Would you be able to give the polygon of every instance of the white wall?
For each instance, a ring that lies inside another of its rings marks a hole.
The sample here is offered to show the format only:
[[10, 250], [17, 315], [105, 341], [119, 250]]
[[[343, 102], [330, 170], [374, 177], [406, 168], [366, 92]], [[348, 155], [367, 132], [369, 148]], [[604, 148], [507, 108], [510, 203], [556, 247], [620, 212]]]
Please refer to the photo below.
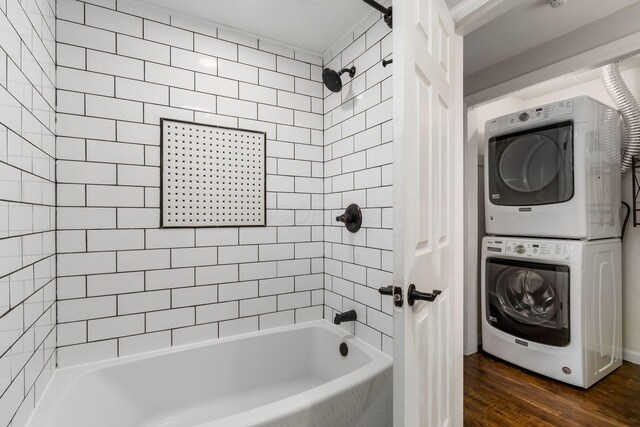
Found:
[[[342, 326], [373, 346], [391, 354], [393, 329], [392, 302], [390, 297], [381, 297], [377, 288], [392, 284], [392, 157], [392, 66], [382, 67], [381, 60], [391, 55], [391, 31], [377, 12], [369, 17], [352, 33], [347, 34], [325, 56], [326, 66], [335, 70], [356, 65], [356, 75], [352, 80], [344, 73], [342, 79], [345, 85], [340, 93], [332, 93], [325, 89], [325, 139], [324, 162], [325, 173], [325, 318], [331, 321], [335, 313], [355, 309], [358, 321]], [[334, 219], [351, 203], [356, 203], [361, 207], [363, 215], [362, 229], [353, 235]]]
[[[110, 0], [92, 1], [58, 0], [58, 8], [58, 296], [58, 351], [60, 367], [69, 365], [321, 318], [323, 314], [323, 92], [321, 80], [321, 58], [159, 9], [142, 3]], [[161, 117], [265, 131], [267, 135], [267, 228], [183, 229], [159, 229], [160, 140], [158, 123]]]
[[[615, 108], [615, 104], [609, 96], [600, 79], [598, 70], [562, 77], [539, 86], [517, 92], [504, 99], [492, 103], [486, 104], [474, 109], [477, 118], [476, 125], [476, 141], [483, 147], [484, 123], [488, 120], [511, 112], [581, 95], [586, 95]], [[636, 309], [640, 304], [640, 264], [636, 261], [640, 253], [640, 228], [633, 227], [631, 216], [623, 243], [623, 346], [625, 350], [625, 359], [640, 363], [640, 312]], [[640, 66], [622, 72], [623, 77], [636, 99], [640, 99]], [[631, 174], [623, 179], [623, 200], [633, 206]], [[484, 209], [483, 200], [479, 200], [480, 204], [480, 209]]]
[[1, 0], [0, 5], [0, 138], [0, 426], [23, 426], [48, 383], [56, 364], [55, 350], [56, 340], [55, 320], [56, 316], [55, 293], [56, 286], [55, 227], [55, 73], [55, 4], [53, 0]]
[[[598, 64], [606, 59], [594, 57], [590, 52], [616, 45], [616, 51], [637, 52], [637, 35], [640, 30], [640, 22], [637, 18], [640, 13], [640, 3], [637, 2], [581, 27], [485, 68], [465, 77], [464, 82], [465, 97], [473, 102], [489, 99], [484, 92], [492, 93], [494, 97], [505, 95], [510, 91], [517, 89], [522, 77], [531, 75], [555, 77], [568, 71], [557, 71], [563, 69], [562, 62], [571, 63], [577, 69]], [[511, 31], [520, 31], [516, 25], [510, 25]], [[605, 50], [602, 54], [608, 59], [610, 53]], [[503, 39], [508, 40], [508, 31], [505, 31]], [[626, 40], [626, 44], [616, 44]]]
[[[0, 359], [0, 385], [7, 389], [0, 401], [13, 414], [24, 399], [15, 425], [21, 425], [57, 363], [60, 367], [325, 317], [353, 308], [358, 312], [358, 323], [343, 326], [377, 348], [392, 353], [392, 299], [379, 296], [377, 288], [391, 283], [392, 245], [391, 67], [381, 67], [380, 60], [391, 55], [390, 31], [377, 14], [372, 14], [324, 55], [334, 69], [356, 63], [358, 75], [336, 96], [322, 90], [320, 57], [143, 4], [122, 0], [58, 0], [56, 17], [48, 0], [7, 0], [0, 21], [5, 27], [0, 57], [6, 64], [6, 75], [0, 75], [4, 131], [0, 141], [0, 165], [3, 181], [0, 206], [2, 253], [11, 255], [0, 263], [0, 291], [8, 302], [0, 315], [4, 350]], [[159, 118], [163, 117], [259, 130], [267, 132], [267, 228], [189, 229], [159, 229]], [[357, 202], [364, 210], [363, 229], [354, 236], [333, 221], [347, 204]]]

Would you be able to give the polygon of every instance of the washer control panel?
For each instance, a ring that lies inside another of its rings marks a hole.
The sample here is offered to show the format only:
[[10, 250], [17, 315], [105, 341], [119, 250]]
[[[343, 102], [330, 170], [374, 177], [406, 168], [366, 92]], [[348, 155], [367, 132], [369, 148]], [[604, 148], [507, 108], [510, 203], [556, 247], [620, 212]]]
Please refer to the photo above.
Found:
[[511, 127], [523, 123], [534, 122], [563, 115], [572, 114], [573, 110], [573, 99], [568, 99], [522, 111], [517, 112], [509, 115], [500, 117], [487, 122], [485, 131], [490, 132]]
[[485, 240], [484, 251], [492, 253], [529, 258], [565, 260], [570, 260], [570, 244], [540, 241], [522, 241], [509, 239], [494, 238]]

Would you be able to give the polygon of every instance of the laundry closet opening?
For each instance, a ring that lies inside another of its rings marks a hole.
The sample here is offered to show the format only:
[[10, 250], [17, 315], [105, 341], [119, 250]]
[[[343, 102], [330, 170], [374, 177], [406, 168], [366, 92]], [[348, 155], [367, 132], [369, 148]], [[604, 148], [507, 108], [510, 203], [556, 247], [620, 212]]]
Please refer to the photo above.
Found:
[[[553, 393], [572, 402], [586, 402], [602, 409], [604, 418], [610, 422], [624, 415], [635, 419], [638, 414], [606, 409], [600, 399], [608, 393], [623, 402], [631, 398], [621, 385], [625, 378], [640, 373], [640, 317], [635, 308], [639, 304], [636, 257], [640, 234], [633, 221], [633, 169], [621, 177], [621, 161], [628, 124], [624, 123], [615, 99], [608, 92], [602, 77], [602, 66], [618, 60], [622, 79], [635, 99], [640, 98], [640, 55], [631, 54], [611, 61], [604, 55], [592, 64], [534, 84], [525, 84], [507, 93], [477, 102], [468, 96], [466, 151], [467, 248], [465, 301], [465, 419], [473, 424], [479, 413], [495, 418], [479, 405], [496, 405], [504, 414], [494, 420], [503, 422], [517, 411], [525, 411], [529, 423], [547, 416], [536, 390]], [[490, 386], [491, 381], [508, 378], [516, 397], [504, 404], [504, 391]], [[578, 403], [576, 413], [587, 418], [589, 412]], [[522, 392], [531, 397], [527, 403], [516, 395]]]
[[[634, 171], [626, 172], [625, 143], [634, 129], [621, 113], [624, 104], [633, 109], [640, 96], [640, 26], [626, 22], [626, 17], [640, 13], [640, 4], [629, 2], [522, 1], [509, 3], [459, 21], [458, 27], [464, 32], [465, 136], [465, 272], [464, 333], [465, 425], [550, 424], [578, 425], [637, 424], [640, 416], [634, 397], [640, 390], [640, 334], [637, 257], [640, 234], [634, 223]], [[597, 34], [597, 28], [607, 28], [607, 36]], [[629, 91], [622, 103], [623, 83]]]

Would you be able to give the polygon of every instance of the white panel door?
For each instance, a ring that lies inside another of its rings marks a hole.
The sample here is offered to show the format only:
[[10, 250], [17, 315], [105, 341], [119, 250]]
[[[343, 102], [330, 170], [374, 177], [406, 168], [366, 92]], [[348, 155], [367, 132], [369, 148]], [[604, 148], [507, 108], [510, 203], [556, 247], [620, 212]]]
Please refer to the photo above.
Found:
[[[463, 167], [462, 38], [455, 34], [454, 24], [444, 0], [402, 0], [393, 3], [394, 21], [394, 274], [395, 285], [403, 287], [404, 307], [395, 309], [394, 318], [394, 426], [399, 427], [462, 425], [462, 370], [464, 250], [463, 243]], [[441, 292], [432, 302], [421, 300], [409, 305], [411, 283], [421, 293]]]

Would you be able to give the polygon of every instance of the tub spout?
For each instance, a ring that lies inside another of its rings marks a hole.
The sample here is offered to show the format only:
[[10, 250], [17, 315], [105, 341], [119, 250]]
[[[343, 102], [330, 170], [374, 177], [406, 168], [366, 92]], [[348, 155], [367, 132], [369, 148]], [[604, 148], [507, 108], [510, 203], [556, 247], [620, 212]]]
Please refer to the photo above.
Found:
[[336, 313], [334, 320], [334, 324], [338, 325], [342, 323], [343, 322], [350, 321], [354, 321], [357, 319], [357, 315], [355, 311], [356, 310], [349, 310], [349, 311], [341, 313], [340, 314]]

